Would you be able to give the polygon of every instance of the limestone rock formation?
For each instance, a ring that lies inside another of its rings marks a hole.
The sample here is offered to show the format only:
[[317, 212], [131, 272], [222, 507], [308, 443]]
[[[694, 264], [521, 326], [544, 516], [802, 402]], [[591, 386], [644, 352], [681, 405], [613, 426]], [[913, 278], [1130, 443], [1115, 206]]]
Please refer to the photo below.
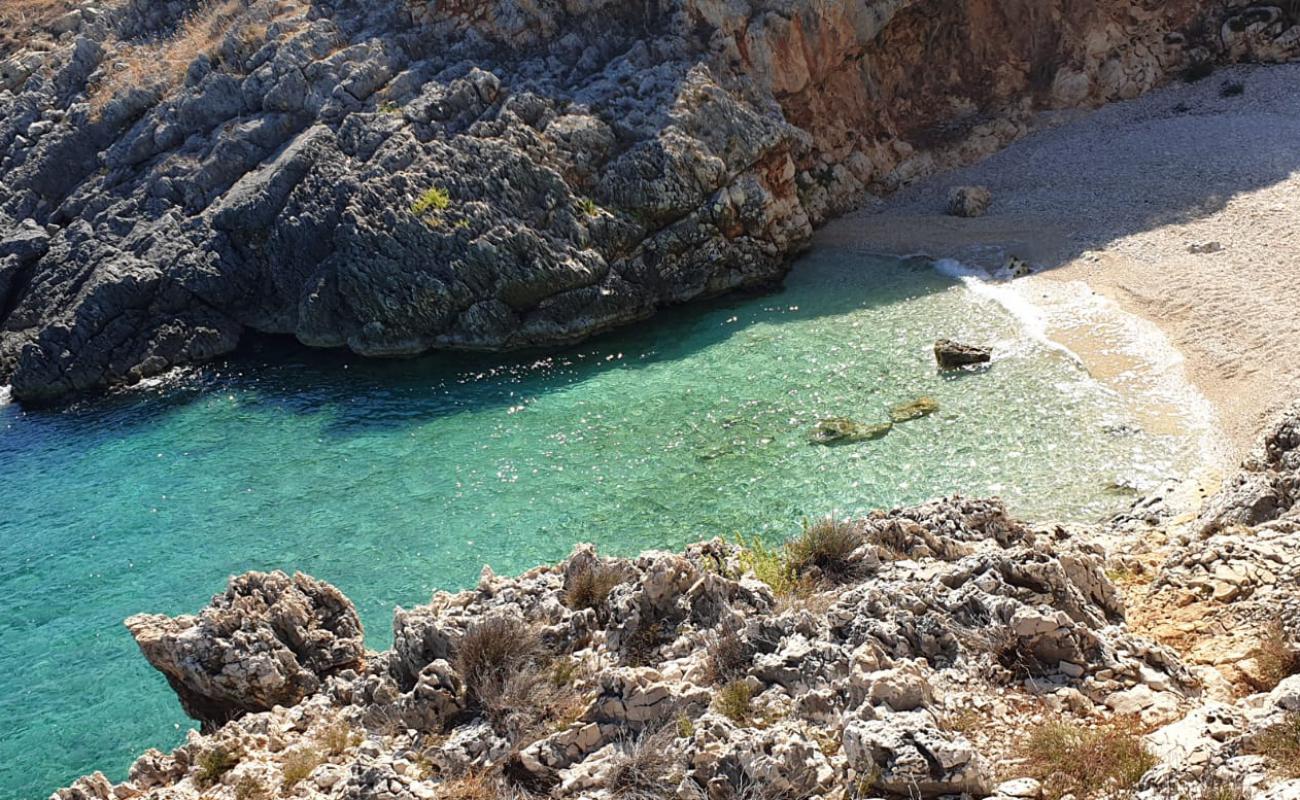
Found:
[[850, 4], [783, 0], [525, 3], [326, 0], [86, 0], [28, 20], [0, 43], [0, 377], [24, 403], [131, 381], [230, 352], [248, 331], [291, 336], [307, 345], [387, 357], [440, 349], [500, 349], [567, 342], [647, 317], [663, 306], [778, 281], [819, 224], [864, 196], [988, 154], [1027, 131], [1035, 108], [1084, 106], [1137, 95], [1190, 65], [1218, 60], [1287, 58], [1300, 48], [1293, 8], [1201, 0], [1076, 2], [874, 0]]
[[319, 691], [326, 677], [364, 667], [363, 630], [353, 604], [333, 586], [302, 574], [252, 572], [231, 579], [228, 588], [197, 616], [136, 615], [125, 622], [148, 662], [166, 676], [188, 715], [201, 722], [206, 731], [248, 712], [264, 711], [278, 705], [290, 706]]
[[1261, 444], [1244, 463], [1241, 470], [1208, 502], [1198, 521], [1198, 526], [1203, 533], [1210, 534], [1235, 525], [1249, 526], [1282, 518], [1297, 522], [1297, 512], [1300, 508], [1300, 403], [1294, 403], [1275, 418]]

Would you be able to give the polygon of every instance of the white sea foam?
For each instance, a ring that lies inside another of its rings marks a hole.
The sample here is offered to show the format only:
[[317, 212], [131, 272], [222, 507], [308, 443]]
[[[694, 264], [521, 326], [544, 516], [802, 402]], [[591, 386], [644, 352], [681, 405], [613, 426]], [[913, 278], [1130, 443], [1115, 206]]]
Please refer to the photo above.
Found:
[[1029, 338], [1058, 351], [1086, 369], [1087, 360], [1053, 337], [1056, 332], [1086, 329], [1088, 336], [1100, 342], [1097, 353], [1121, 355], [1140, 366], [1096, 384], [1125, 398], [1133, 409], [1156, 404], [1171, 411], [1189, 434], [1197, 438], [1203, 461], [1214, 463], [1226, 456], [1221, 440], [1215, 435], [1214, 408], [1207, 398], [1186, 379], [1183, 356], [1156, 323], [1123, 310], [1116, 303], [1079, 281], [1059, 282], [1041, 276], [1007, 281], [1010, 275], [992, 274], [950, 258], [934, 261], [935, 271], [959, 281], [973, 294], [995, 301], [1018, 321]]
[[5, 385], [0, 387], [0, 407], [6, 406], [12, 402], [11, 386]]

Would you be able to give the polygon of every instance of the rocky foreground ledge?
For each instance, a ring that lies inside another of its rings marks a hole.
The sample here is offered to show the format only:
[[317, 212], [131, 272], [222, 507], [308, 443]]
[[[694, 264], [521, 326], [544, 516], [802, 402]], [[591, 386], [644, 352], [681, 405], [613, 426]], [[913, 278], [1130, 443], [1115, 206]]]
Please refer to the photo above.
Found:
[[248, 331], [291, 336], [305, 344], [385, 357], [449, 348], [501, 349], [562, 343], [645, 318], [663, 306], [779, 280], [818, 224], [874, 193], [989, 154], [1028, 131], [1035, 110], [1083, 107], [1136, 96], [1179, 74], [1197, 77], [1219, 62], [1288, 60], [1300, 53], [1300, 13], [1292, 2], [1073, 0], [1041, 6], [1021, 0], [814, 2], [810, 0], [571, 0], [567, 2], [370, 0], [5, 0], [0, 9], [0, 376], [22, 402], [50, 401], [84, 390], [130, 382], [232, 351]]
[[[630, 559], [608, 559], [581, 545], [567, 561], [503, 579], [486, 570], [475, 588], [395, 612], [393, 649], [365, 653], [356, 610], [336, 589], [308, 577], [253, 573], [238, 577], [196, 617], [137, 616], [126, 622], [149, 661], [163, 672], [204, 729], [170, 754], [146, 752], [117, 786], [96, 773], [53, 795], [60, 800], [318, 798], [834, 798], [901, 797], [1283, 799], [1300, 797], [1300, 505], [1291, 489], [1300, 473], [1299, 405], [1268, 434], [1252, 474], [1271, 464], [1270, 481], [1233, 482], [1200, 521], [1178, 524], [1152, 498], [1102, 527], [1038, 529], [1010, 518], [998, 501], [954, 498], [853, 520], [817, 522], [780, 550], [714, 541]], [[1250, 508], [1250, 520], [1231, 521], [1235, 509]]]

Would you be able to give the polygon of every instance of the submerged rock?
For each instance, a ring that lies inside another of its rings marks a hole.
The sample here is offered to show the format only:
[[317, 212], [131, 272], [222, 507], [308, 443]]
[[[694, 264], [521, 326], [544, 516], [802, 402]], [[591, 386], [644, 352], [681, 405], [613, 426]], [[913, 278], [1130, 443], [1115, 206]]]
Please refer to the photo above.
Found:
[[837, 417], [819, 420], [809, 437], [813, 444], [831, 445], [848, 444], [877, 439], [887, 436], [894, 423], [864, 424], [848, 418]]
[[889, 413], [891, 420], [895, 423], [900, 423], [918, 419], [932, 414], [939, 410], [939, 402], [928, 396], [922, 396], [912, 401], [896, 405], [890, 408]]
[[363, 628], [352, 603], [332, 585], [299, 573], [290, 577], [279, 571], [270, 573], [251, 572], [231, 579], [227, 590], [196, 616], [136, 615], [125, 621], [147, 661], [164, 675], [177, 694], [186, 713], [209, 730], [247, 713], [295, 704], [321, 689], [325, 679], [346, 670], [358, 670], [364, 667]]
[[934, 343], [934, 354], [939, 367], [945, 369], [952, 369], [974, 364], [986, 363], [991, 360], [992, 352], [991, 348], [968, 345], [947, 339], [940, 339]]

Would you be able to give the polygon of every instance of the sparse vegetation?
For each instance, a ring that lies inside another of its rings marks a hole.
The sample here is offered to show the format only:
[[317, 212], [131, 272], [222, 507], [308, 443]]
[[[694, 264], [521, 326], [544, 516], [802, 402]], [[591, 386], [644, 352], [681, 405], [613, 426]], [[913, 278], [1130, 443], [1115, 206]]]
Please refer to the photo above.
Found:
[[422, 217], [432, 211], [439, 211], [448, 209], [451, 205], [451, 197], [448, 191], [440, 187], [435, 186], [425, 191], [410, 207], [411, 214], [418, 217]]
[[135, 88], [146, 88], [165, 91], [181, 84], [190, 65], [200, 56], [205, 55], [220, 63], [228, 41], [240, 56], [250, 54], [267, 39], [265, 23], [255, 22], [246, 15], [249, 0], [211, 0], [201, 4], [178, 24], [170, 37], [141, 43], [131, 42], [116, 42], [108, 61], [113, 67], [92, 92], [89, 99], [93, 109], [100, 112], [109, 101], [123, 91]]
[[742, 723], [748, 720], [751, 714], [752, 691], [748, 683], [742, 680], [735, 680], [723, 686], [719, 691], [714, 703], [714, 707], [718, 712], [737, 723]]
[[739, 558], [742, 570], [752, 572], [757, 579], [765, 583], [780, 597], [796, 593], [799, 588], [799, 582], [783, 549], [770, 547], [757, 537], [747, 541], [738, 536], [737, 541], [742, 548]]
[[858, 576], [856, 566], [850, 555], [864, 542], [859, 526], [850, 521], [827, 518], [810, 525], [805, 525], [803, 533], [786, 544], [789, 562], [795, 574], [801, 577], [813, 574], [822, 579], [834, 583], [841, 583]]
[[654, 662], [658, 650], [668, 638], [672, 629], [665, 620], [647, 620], [626, 636], [621, 648], [626, 663], [635, 666], [643, 666]]
[[1030, 774], [1043, 782], [1045, 795], [1050, 800], [1057, 800], [1067, 794], [1081, 799], [1126, 797], [1143, 775], [1159, 762], [1144, 746], [1137, 726], [1133, 722], [1116, 721], [1104, 726], [1090, 728], [1067, 722], [1055, 721], [1043, 724], [1031, 730], [1019, 754]]
[[457, 645], [453, 664], [464, 680], [471, 703], [480, 704], [486, 699], [500, 694], [505, 681], [524, 666], [536, 660], [540, 651], [540, 643], [534, 630], [521, 619], [512, 616], [498, 615], [486, 619], [470, 627]]
[[690, 717], [683, 711], [679, 711], [675, 721], [676, 732], [678, 737], [683, 738], [691, 738], [694, 734], [694, 724]]
[[252, 775], [244, 775], [237, 782], [234, 789], [235, 800], [271, 800], [273, 796], [271, 791], [260, 779]]
[[356, 730], [345, 720], [339, 719], [325, 727], [316, 737], [317, 744], [324, 753], [330, 756], [337, 756], [358, 745], [362, 739], [362, 734]]
[[608, 787], [613, 797], [633, 800], [654, 800], [673, 796], [678, 782], [676, 774], [676, 755], [671, 731], [665, 728], [650, 734], [644, 734], [627, 742], [623, 750], [616, 758], [608, 780]]
[[858, 566], [850, 555], [865, 542], [859, 526], [852, 521], [827, 518], [811, 524], [805, 523], [802, 532], [779, 548], [769, 547], [756, 537], [749, 541], [737, 537], [741, 547], [740, 560], [742, 569], [753, 572], [756, 578], [768, 584], [779, 597], [809, 592], [817, 584], [838, 584], [859, 577]]
[[752, 658], [752, 651], [748, 642], [734, 629], [725, 629], [708, 643], [706, 663], [711, 683], [725, 683], [743, 677], [749, 668]]
[[474, 771], [459, 777], [444, 781], [439, 784], [437, 797], [441, 800], [497, 800], [500, 796], [494, 781], [489, 778], [486, 772], [480, 771]]
[[325, 762], [325, 757], [317, 748], [310, 746], [305, 746], [288, 751], [284, 756], [282, 762], [282, 787], [284, 791], [288, 791], [311, 775], [314, 770]]
[[1290, 712], [1279, 722], [1265, 729], [1255, 740], [1250, 749], [1256, 754], [1261, 755], [1268, 759], [1271, 770], [1279, 776], [1290, 779], [1300, 778], [1300, 712]]
[[594, 609], [600, 618], [604, 619], [608, 611], [608, 597], [613, 588], [622, 582], [622, 576], [619, 570], [600, 563], [596, 563], [586, 568], [576, 571], [571, 577], [564, 596], [565, 602], [568, 607], [575, 610]]
[[201, 753], [197, 759], [198, 769], [195, 782], [199, 787], [204, 788], [217, 784], [223, 776], [238, 766], [242, 758], [242, 753], [234, 746], [220, 744]]
[[1274, 621], [1266, 627], [1253, 655], [1258, 668], [1258, 684], [1255, 688], [1261, 691], [1270, 691], [1290, 675], [1300, 674], [1300, 651], [1293, 647], [1285, 629], [1280, 621]]
[[588, 217], [596, 217], [599, 213], [599, 208], [593, 199], [589, 197], [582, 197], [579, 201], [579, 206], [584, 215]]

